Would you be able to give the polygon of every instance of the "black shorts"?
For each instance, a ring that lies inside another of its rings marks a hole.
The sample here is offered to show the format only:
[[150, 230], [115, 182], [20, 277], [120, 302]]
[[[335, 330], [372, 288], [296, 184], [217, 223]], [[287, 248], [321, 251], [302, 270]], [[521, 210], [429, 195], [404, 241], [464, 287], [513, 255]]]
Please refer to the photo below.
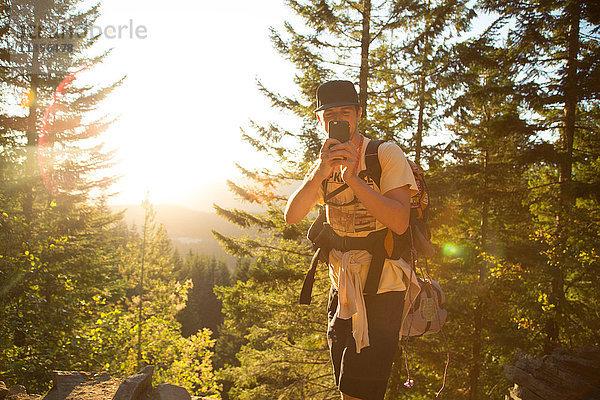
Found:
[[356, 353], [356, 347], [352, 332], [352, 324], [351, 319], [334, 318], [338, 302], [337, 290], [332, 287], [329, 298], [328, 311], [328, 342], [337, 386], [342, 393], [364, 400], [379, 400], [384, 398], [388, 380], [395, 355], [398, 347], [399, 335], [405, 292], [389, 292], [376, 295], [364, 295], [367, 313], [368, 329], [370, 346], [363, 348], [360, 353]]

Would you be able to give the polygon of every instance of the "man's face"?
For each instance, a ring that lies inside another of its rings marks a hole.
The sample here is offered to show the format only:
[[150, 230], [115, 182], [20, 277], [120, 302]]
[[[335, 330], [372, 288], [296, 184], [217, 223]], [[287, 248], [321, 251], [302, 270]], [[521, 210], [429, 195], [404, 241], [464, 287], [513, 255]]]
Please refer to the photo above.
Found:
[[347, 106], [341, 106], [329, 108], [318, 112], [317, 115], [319, 122], [324, 131], [329, 135], [329, 122], [333, 120], [345, 120], [349, 122], [351, 139], [358, 134], [358, 123], [362, 110], [352, 105]]

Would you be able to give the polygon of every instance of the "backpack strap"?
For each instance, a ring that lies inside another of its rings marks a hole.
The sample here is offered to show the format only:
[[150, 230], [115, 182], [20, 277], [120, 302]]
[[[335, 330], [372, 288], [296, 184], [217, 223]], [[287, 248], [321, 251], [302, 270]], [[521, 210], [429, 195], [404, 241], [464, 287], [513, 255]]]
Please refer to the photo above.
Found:
[[380, 183], [382, 171], [380, 162], [378, 156], [378, 152], [379, 146], [385, 141], [381, 140], [370, 140], [367, 146], [365, 153], [365, 160], [367, 175], [371, 177], [374, 180], [378, 187], [380, 187]]
[[[376, 294], [378, 289], [382, 270], [386, 258], [395, 259], [406, 257], [400, 246], [396, 245], [400, 237], [387, 228], [382, 230], [371, 232], [367, 237], [347, 237], [337, 235], [323, 217], [321, 213], [309, 230], [308, 237], [312, 243], [315, 251], [301, 289], [299, 300], [299, 304], [310, 304], [312, 290], [315, 279], [315, 274], [318, 262], [328, 263], [329, 253], [333, 248], [345, 252], [351, 250], [367, 250], [372, 256], [364, 290], [365, 294]], [[387, 237], [393, 235], [394, 242], [393, 249], [386, 249], [385, 243]]]
[[[349, 186], [345, 183], [330, 193], [327, 191], [328, 179], [322, 180], [322, 188], [324, 196], [324, 201], [327, 205], [329, 200], [349, 188]], [[358, 177], [366, 181], [368, 174], [368, 170], [364, 170], [359, 172]], [[355, 195], [353, 200], [345, 205], [357, 204], [358, 200]]]
[[[366, 147], [365, 158], [366, 170], [359, 173], [359, 177], [364, 180], [368, 176], [374, 180], [378, 187], [380, 187], [380, 180], [382, 171], [378, 156], [378, 152], [379, 146], [385, 141], [381, 140], [370, 140]], [[348, 188], [348, 185], [345, 183], [329, 194], [327, 191], [327, 179], [322, 181], [323, 192], [325, 195], [325, 202], [334, 197]]]
[[315, 252], [312, 258], [309, 268], [304, 279], [299, 299], [299, 304], [305, 304], [307, 305], [311, 303], [311, 295], [315, 277], [318, 262], [321, 261], [325, 263], [328, 261], [329, 252], [331, 248], [329, 243], [326, 218], [324, 207], [320, 207], [318, 216], [311, 226], [308, 232], [307, 237], [313, 245], [313, 249]]
[[[376, 294], [378, 289], [383, 267], [385, 261], [386, 255], [383, 248], [383, 242], [382, 245], [377, 252], [372, 252], [372, 258], [367, 275], [364, 292], [367, 294]], [[366, 171], [367, 176], [371, 177], [377, 186], [380, 187], [381, 176], [382, 172], [381, 166], [378, 155], [379, 146], [385, 141], [379, 140], [370, 140], [366, 147], [365, 156]], [[389, 232], [396, 236], [390, 229]]]
[[302, 287], [299, 298], [299, 304], [307, 305], [311, 304], [311, 295], [313, 287], [315, 280], [315, 275], [317, 267], [318, 262], [321, 256], [322, 248], [317, 248], [313, 256], [308, 270], [303, 281]]

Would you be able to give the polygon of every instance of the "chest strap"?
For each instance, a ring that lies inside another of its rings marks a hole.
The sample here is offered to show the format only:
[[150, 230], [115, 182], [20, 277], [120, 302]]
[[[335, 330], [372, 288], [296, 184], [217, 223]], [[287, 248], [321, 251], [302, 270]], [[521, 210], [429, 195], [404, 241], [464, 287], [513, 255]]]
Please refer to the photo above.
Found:
[[331, 227], [325, 220], [325, 213], [321, 213], [309, 231], [308, 237], [313, 244], [314, 255], [304, 280], [299, 300], [299, 304], [310, 304], [316, 269], [319, 261], [328, 264], [330, 251], [334, 249], [344, 252], [351, 250], [367, 250], [372, 256], [363, 293], [368, 295], [377, 293], [384, 263], [386, 259], [393, 259], [406, 258], [409, 254], [409, 247], [406, 234], [399, 235], [388, 229], [379, 230], [371, 233], [365, 237], [350, 237], [337, 235]]

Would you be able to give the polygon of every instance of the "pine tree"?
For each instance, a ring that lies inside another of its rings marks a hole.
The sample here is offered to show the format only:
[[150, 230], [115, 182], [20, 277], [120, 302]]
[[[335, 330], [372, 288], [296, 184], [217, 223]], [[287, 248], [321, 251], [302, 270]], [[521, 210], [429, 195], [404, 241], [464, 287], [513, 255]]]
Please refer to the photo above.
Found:
[[286, 398], [326, 398], [335, 392], [330, 379], [327, 349], [324, 334], [326, 321], [318, 316], [325, 306], [328, 281], [323, 270], [316, 285], [313, 305], [304, 309], [297, 306], [297, 297], [309, 253], [305, 242], [300, 240], [303, 235], [302, 228], [287, 226], [283, 220], [281, 208], [271, 204], [268, 212], [263, 215], [251, 215], [238, 210], [230, 211], [219, 209], [221, 213], [246, 220], [250, 220], [261, 229], [257, 238], [248, 237], [233, 239], [215, 233], [233, 255], [252, 259], [246, 281], [238, 280], [233, 287], [221, 287], [215, 290], [223, 303], [223, 311], [226, 317], [217, 342], [219, 365], [224, 365], [223, 376], [224, 398], [255, 399], [279, 397]]
[[[254, 267], [249, 270], [250, 280], [221, 291], [226, 317], [223, 338], [238, 343], [241, 349], [226, 375], [233, 381], [232, 398], [268, 398], [278, 394], [285, 397], [326, 398], [337, 392], [332, 386], [326, 345], [323, 338], [325, 317], [319, 321], [316, 316], [323, 315], [328, 281], [324, 270], [318, 280], [313, 303], [307, 310], [294, 305], [310, 252], [304, 237], [308, 225], [306, 221], [296, 226], [286, 226], [282, 219], [284, 199], [276, 194], [277, 185], [285, 178], [301, 178], [318, 155], [322, 141], [316, 127], [314, 113], [315, 105], [314, 94], [318, 85], [328, 79], [342, 76], [356, 82], [364, 116], [375, 116], [361, 120], [361, 132], [371, 137], [398, 138], [398, 127], [408, 129], [412, 125], [405, 120], [411, 116], [402, 88], [405, 84], [392, 72], [402, 65], [402, 57], [389, 57], [390, 49], [400, 48], [393, 43], [404, 20], [397, 7], [388, 3], [311, 1], [303, 2], [289, 1], [289, 5], [306, 23], [305, 27], [295, 27], [286, 22], [283, 33], [273, 29], [271, 35], [275, 48], [299, 69], [295, 79], [300, 97], [296, 98], [276, 93], [259, 84], [259, 89], [272, 101], [273, 107], [300, 119], [303, 127], [290, 132], [273, 123], [262, 125], [252, 121], [253, 135], [244, 129], [243, 136], [256, 150], [273, 156], [282, 167], [282, 171], [267, 171], [263, 173], [242, 168], [242, 172], [255, 183], [243, 187], [230, 183], [236, 194], [246, 200], [265, 204], [268, 212], [259, 216], [236, 210], [216, 209], [219, 214], [243, 227], [254, 226], [260, 230], [257, 237], [229, 238], [216, 234], [228, 251], [237, 256], [254, 258]], [[295, 318], [308, 319], [304, 329], [298, 329]], [[265, 339], [271, 333], [272, 340]], [[251, 298], [250, 302], [239, 300]]]
[[193, 285], [189, 292], [185, 307], [178, 315], [178, 319], [182, 326], [182, 333], [185, 338], [204, 328], [208, 328], [212, 333], [215, 339], [218, 334], [218, 328], [223, 322], [222, 306], [221, 302], [214, 293], [215, 287], [220, 286], [231, 286], [231, 276], [226, 264], [222, 261], [217, 261], [213, 256], [212, 258], [198, 256], [200, 255], [189, 252], [185, 260], [185, 265], [183, 274], [186, 278], [191, 279]]
[[[0, 373], [4, 380], [27, 385], [32, 390], [42, 390], [49, 386], [51, 369], [78, 369], [85, 365], [86, 344], [78, 334], [96, 309], [95, 296], [113, 286], [115, 254], [112, 245], [119, 236], [114, 226], [121, 216], [111, 215], [99, 193], [89, 196], [93, 188], [101, 193], [112, 181], [111, 177], [98, 178], [110, 162], [110, 154], [103, 152], [98, 136], [108, 125], [108, 120], [94, 121], [89, 115], [118, 83], [101, 88], [87, 87], [65, 81], [68, 73], [84, 65], [93, 65], [101, 61], [102, 57], [90, 57], [88, 50], [95, 40], [84, 37], [74, 37], [69, 48], [25, 51], [24, 57], [15, 57], [16, 48], [21, 44], [40, 44], [23, 42], [24, 28], [35, 24], [35, 34], [45, 38], [58, 27], [88, 28], [98, 16], [98, 6], [83, 6], [64, 1], [27, 3], [19, 1], [1, 2], [2, 17], [0, 35], [2, 46], [0, 77], [3, 88], [1, 98], [0, 206], [2, 213], [0, 255], [0, 317], [3, 323], [0, 329]], [[64, 81], [61, 92], [55, 89]], [[22, 107], [17, 104], [23, 93]], [[53, 95], [58, 99], [53, 106]]]
[[[313, 318], [323, 311], [328, 277], [321, 275], [307, 316], [293, 304], [310, 251], [303, 238], [309, 222], [287, 227], [281, 220], [284, 200], [276, 189], [283, 181], [302, 178], [319, 151], [322, 140], [314, 122], [314, 91], [325, 80], [343, 75], [356, 82], [367, 115], [359, 129], [368, 136], [403, 141], [416, 156], [426, 160], [433, 207], [431, 211], [434, 240], [444, 251], [430, 262], [430, 267], [447, 291], [449, 316], [447, 329], [452, 358], [446, 393], [451, 398], [503, 398], [503, 364], [507, 364], [517, 346], [535, 351], [569, 337], [571, 345], [597, 340], [596, 322], [583, 319], [599, 301], [592, 289], [598, 285], [592, 271], [597, 267], [597, 200], [592, 193], [597, 186], [597, 90], [590, 77], [597, 75], [597, 13], [589, 4], [480, 2], [470, 9], [463, 3], [359, 2], [289, 1], [290, 6], [306, 23], [305, 28], [286, 23], [284, 31], [271, 31], [276, 50], [297, 67], [297, 97], [276, 93], [259, 84], [260, 90], [272, 101], [273, 107], [299, 120], [298, 129], [289, 131], [274, 123], [250, 123], [254, 134], [244, 129], [243, 136], [255, 149], [275, 158], [283, 168], [278, 171], [241, 170], [253, 184], [230, 186], [243, 199], [264, 204], [268, 210], [261, 215], [217, 208], [218, 213], [243, 227], [256, 226], [260, 233], [239, 238], [218, 237], [232, 254], [253, 259], [248, 281], [219, 291], [226, 315], [222, 337], [235, 344], [226, 351], [238, 353], [224, 372], [234, 387], [228, 391], [231, 398], [247, 398], [333, 396], [336, 390], [319, 379], [329, 374], [325, 347], [309, 340], [320, 329]], [[436, 335], [414, 342], [408, 353], [417, 385], [411, 391], [403, 387], [405, 376], [396, 362], [387, 397], [424, 398], [438, 391], [445, 356], [443, 339]], [[476, 11], [496, 11], [498, 19], [473, 39], [461, 35]], [[426, 147], [421, 139], [436, 130], [444, 117], [453, 139], [443, 148]], [[565, 20], [575, 27], [577, 10], [585, 22], [578, 50], [566, 37], [574, 38], [575, 28], [567, 36]], [[290, 309], [311, 328], [295, 330]], [[307, 350], [322, 357], [305, 358], [308, 364], [295, 359]], [[567, 78], [576, 64], [579, 89]], [[565, 115], [575, 115], [574, 136], [568, 136], [570, 121]], [[580, 95], [573, 111], [567, 93]], [[559, 181], [566, 191], [555, 190]], [[568, 213], [561, 204], [570, 204]]]
[[181, 264], [164, 227], [156, 223], [154, 210], [149, 202], [144, 201], [145, 221], [141, 234], [135, 231], [130, 232], [129, 238], [120, 249], [119, 271], [124, 290], [111, 293], [112, 299], [98, 295], [97, 301], [105, 305], [96, 321], [91, 321], [89, 328], [85, 331], [85, 337], [92, 345], [93, 370], [101, 369], [120, 376], [129, 376], [147, 365], [155, 365], [154, 380], [158, 383], [169, 383], [184, 386], [194, 395], [214, 395], [218, 389], [212, 366], [212, 349], [214, 342], [209, 329], [202, 329], [184, 337], [181, 333], [181, 325], [175, 316], [184, 308], [191, 282], [177, 280], [183, 271], [177, 269]]
[[[536, 171], [532, 171], [532, 177], [538, 187], [531, 195], [540, 202], [532, 205], [539, 221], [538, 236], [544, 247], [545, 266], [538, 278], [544, 287], [540, 295], [545, 299], [544, 333], [546, 337], [545, 350], [549, 351], [560, 343], [566, 343], [575, 331], [587, 324], [579, 318], [576, 290], [580, 266], [576, 260], [580, 258], [582, 248], [573, 244], [580, 239], [573, 227], [584, 224], [587, 217], [575, 220], [578, 198], [590, 196], [590, 185], [595, 183], [596, 179], [580, 181], [574, 179], [574, 172], [580, 164], [584, 168], [591, 160], [574, 156], [578, 150], [586, 153], [586, 145], [577, 138], [585, 133], [577, 126], [584, 123], [583, 114], [597, 103], [598, 86], [590, 80], [591, 75], [597, 74], [598, 47], [597, 43], [598, 19], [597, 5], [592, 2], [570, 1], [566, 2], [550, 2], [542, 4], [527, 2], [516, 4], [501, 2], [484, 2], [484, 6], [514, 21], [514, 27], [509, 30], [506, 45], [509, 52], [504, 62], [518, 78], [512, 92], [521, 98], [547, 134], [540, 137], [530, 153], [537, 169], [541, 166], [546, 180]], [[586, 252], [594, 251], [587, 239]], [[574, 148], [574, 143], [580, 143], [580, 149]], [[550, 286], [543, 284], [548, 278]]]
[[378, 126], [376, 136], [389, 140], [395, 140], [402, 144], [414, 158], [416, 164], [421, 164], [423, 156], [429, 156], [432, 160], [436, 158], [435, 149], [424, 145], [423, 138], [428, 135], [438, 136], [443, 127], [440, 123], [443, 111], [447, 104], [448, 97], [452, 95], [450, 73], [453, 62], [450, 56], [451, 44], [468, 29], [476, 13], [464, 1], [440, 1], [394, 1], [386, 27], [389, 33], [377, 52], [380, 63], [372, 68], [373, 82], [372, 96], [380, 110], [372, 119]]
[[[450, 243], [461, 236], [460, 231], [468, 233], [467, 241], [463, 242], [460, 275], [468, 278], [459, 285], [447, 286], [452, 290], [460, 290], [454, 299], [474, 300], [471, 321], [465, 316], [449, 322], [468, 322], [474, 327], [471, 337], [455, 338], [454, 346], [463, 343], [457, 350], [459, 357], [472, 356], [458, 361], [469, 365], [469, 380], [465, 384], [470, 398], [491, 397], [487, 386], [496, 386], [501, 379], [500, 362], [508, 363], [515, 346], [535, 352], [541, 349], [540, 333], [553, 331], [547, 320], [557, 312], [551, 293], [556, 287], [558, 269], [568, 271], [568, 264], [563, 264], [554, 256], [559, 249], [560, 235], [549, 234], [548, 227], [558, 226], [552, 210], [558, 210], [548, 200], [554, 197], [548, 193], [552, 180], [560, 181], [560, 173], [553, 172], [556, 161], [555, 144], [545, 133], [555, 117], [548, 106], [558, 98], [550, 92], [557, 89], [538, 76], [533, 68], [524, 74], [523, 63], [528, 67], [544, 61], [532, 50], [529, 59], [516, 57], [514, 47], [499, 40], [503, 25], [512, 15], [507, 13], [498, 18], [482, 35], [469, 42], [458, 44], [455, 58], [464, 94], [458, 97], [453, 108], [454, 131], [458, 139], [454, 144], [453, 154], [456, 160], [437, 175], [444, 180], [433, 187], [432, 191], [446, 196], [437, 199], [460, 217], [465, 218], [464, 210], [478, 210], [457, 233], [450, 226], [444, 231], [453, 233], [445, 239]], [[579, 332], [571, 331], [568, 336], [570, 345], [591, 340], [597, 342], [597, 335], [592, 334], [595, 324], [583, 321], [584, 310], [576, 310], [584, 303], [598, 303], [587, 287], [595, 281], [579, 282], [595, 258], [586, 255], [595, 253], [596, 231], [585, 230], [585, 237], [578, 228], [578, 235], [567, 235], [572, 253], [583, 268], [568, 272], [569, 299], [578, 307], [571, 307], [571, 315], [560, 317], [564, 326], [576, 325]], [[586, 225], [587, 213], [575, 214], [578, 219], [573, 219], [567, 227]], [[589, 177], [587, 182], [579, 182], [585, 189], [579, 193], [589, 199]], [[546, 66], [547, 76], [560, 75], [560, 70]], [[463, 291], [469, 284], [469, 276], [475, 278], [475, 290]], [[589, 170], [589, 158], [578, 165]], [[469, 310], [467, 302], [453, 312]], [[498, 312], [498, 304], [504, 304], [505, 313]], [[548, 274], [549, 259], [552, 264], [553, 274]], [[467, 328], [463, 325], [454, 331], [465, 332]], [[448, 193], [444, 188], [456, 190], [455, 194]], [[452, 198], [459, 207], [451, 206]], [[544, 343], [547, 350], [549, 335]], [[521, 43], [525, 48], [532, 43]], [[555, 282], [550, 287], [544, 282]]]
[[[455, 136], [450, 150], [454, 160], [435, 174], [432, 190], [444, 211], [437, 217], [453, 221], [446, 229], [436, 230], [441, 240], [454, 244], [455, 250], [447, 246], [445, 255], [454, 261], [445, 272], [451, 280], [445, 285], [454, 301], [452, 312], [457, 314], [448, 325], [455, 332], [468, 332], [455, 335], [452, 341], [462, 364], [468, 365], [468, 376], [455, 376], [451, 381], [467, 386], [469, 399], [488, 398], [493, 386], [503, 379], [502, 364], [509, 361], [513, 350], [512, 346], [519, 341], [525, 347], [524, 338], [518, 336], [512, 304], [514, 293], [506, 288], [517, 289], [520, 285], [517, 276], [529, 260], [521, 252], [535, 252], [534, 244], [527, 240], [531, 219], [526, 204], [527, 191], [526, 166], [520, 160], [523, 152], [535, 139], [536, 130], [521, 114], [519, 97], [505, 96], [506, 89], [514, 84], [497, 60], [502, 59], [505, 50], [496, 47], [496, 41], [477, 38], [457, 46], [455, 56], [461, 92], [450, 111], [455, 122], [452, 126]], [[508, 304], [503, 309], [498, 309], [500, 304]]]

